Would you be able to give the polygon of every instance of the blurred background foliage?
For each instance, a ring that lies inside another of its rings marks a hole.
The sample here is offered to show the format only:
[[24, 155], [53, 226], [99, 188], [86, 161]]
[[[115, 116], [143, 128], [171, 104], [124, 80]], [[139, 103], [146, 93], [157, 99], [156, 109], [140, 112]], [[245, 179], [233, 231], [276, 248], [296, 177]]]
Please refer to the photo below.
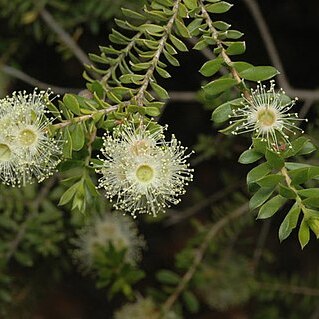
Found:
[[[201, 52], [191, 51], [179, 54], [180, 68], [169, 67], [172, 78], [163, 80], [163, 86], [172, 94], [159, 123], [169, 123], [169, 129], [181, 140], [196, 151], [192, 164], [196, 169], [194, 181], [180, 205], [154, 220], [148, 216], [140, 218], [122, 232], [116, 221], [111, 222], [105, 232], [114, 232], [123, 236], [124, 244], [119, 246], [117, 241], [96, 236], [100, 230], [92, 231], [112, 208], [101, 198], [96, 205], [83, 215], [58, 206], [59, 199], [68, 186], [57, 182], [63, 178], [60, 174], [44, 183], [19, 189], [0, 188], [0, 317], [9, 319], [32, 318], [58, 319], [87, 318], [114, 318], [150, 319], [158, 314], [158, 307], [172, 292], [192, 263], [194, 252], [198, 251], [211, 226], [226, 215], [239, 209], [247, 209], [248, 193], [243, 183], [249, 168], [237, 163], [238, 155], [250, 146], [246, 137], [235, 138], [218, 134], [218, 128], [210, 120], [211, 111], [227, 99], [226, 95], [209, 101], [198, 92], [205, 81], [198, 71], [207, 58]], [[206, 257], [172, 312], [167, 314], [167, 318], [182, 318], [277, 319], [319, 318], [319, 261], [317, 251], [318, 243], [314, 240], [301, 252], [295, 233], [280, 245], [277, 234], [282, 218], [279, 214], [270, 221], [256, 221], [253, 211], [226, 227], [209, 242]], [[0, 97], [16, 90], [32, 90], [33, 86], [10, 75], [6, 66], [13, 67], [40, 81], [63, 88], [84, 88], [83, 68], [72, 52], [48, 25], [40, 14], [44, 9], [50, 13], [56, 24], [63, 28], [85, 52], [99, 54], [99, 45], [109, 45], [108, 35], [114, 26], [113, 17], [122, 17], [120, 6], [136, 11], [147, 1], [141, 0], [97, 0], [63, 1], [0, 0]], [[267, 0], [259, 2], [283, 61], [290, 82], [295, 88], [316, 89], [319, 83], [315, 72], [319, 67], [316, 50], [312, 49], [314, 39], [318, 33], [317, 15], [319, 4], [314, 0], [305, 2]], [[232, 10], [226, 13], [224, 19], [246, 34], [247, 50], [241, 59], [258, 65], [271, 64], [253, 18], [242, 0], [237, 2]], [[319, 144], [319, 103], [313, 100], [308, 110], [308, 131], [315, 145]], [[142, 255], [141, 261], [132, 263], [126, 257], [133, 242]], [[77, 252], [82, 249], [88, 249], [92, 264], [83, 266], [87, 261], [77, 257]], [[309, 163], [318, 164], [318, 152], [307, 159]], [[138, 241], [125, 241], [131, 233]]]

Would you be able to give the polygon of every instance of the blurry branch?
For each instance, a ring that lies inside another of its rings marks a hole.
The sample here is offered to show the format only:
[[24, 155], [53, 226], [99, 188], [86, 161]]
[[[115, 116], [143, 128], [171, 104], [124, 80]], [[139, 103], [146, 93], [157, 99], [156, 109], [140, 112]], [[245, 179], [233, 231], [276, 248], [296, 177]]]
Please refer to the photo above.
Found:
[[[0, 65], [0, 71], [12, 77], [20, 80], [24, 82], [40, 89], [46, 89], [51, 88], [53, 92], [57, 93], [62, 95], [68, 93], [78, 94], [84, 88], [71, 88], [61, 87], [53, 85], [46, 83], [34, 78], [27, 74], [13, 67], [6, 65]], [[196, 92], [186, 91], [169, 91], [170, 100], [176, 102], [197, 102], [198, 100], [196, 96]]]
[[66, 88], [53, 85], [43, 82], [40, 81], [17, 69], [13, 67], [6, 65], [0, 65], [0, 71], [14, 78], [18, 79], [35, 87], [37, 87], [41, 89], [46, 89], [50, 88], [54, 92], [58, 94], [73, 93], [77, 93], [82, 90], [81, 89], [73, 88]]
[[306, 296], [312, 296], [319, 297], [319, 289], [308, 287], [293, 285], [287, 285], [274, 283], [258, 282], [257, 281], [258, 288], [268, 290], [277, 291], [287, 293], [296, 294], [300, 294]]
[[86, 53], [82, 50], [70, 35], [56, 22], [52, 16], [46, 9], [42, 9], [40, 12], [40, 16], [52, 31], [56, 33], [64, 44], [73, 52], [75, 56], [81, 63], [85, 65], [85, 64], [89, 65], [92, 64]]
[[265, 245], [268, 234], [270, 229], [271, 222], [270, 218], [269, 220], [266, 220], [263, 224], [257, 240], [256, 246], [253, 257], [253, 264], [252, 266], [254, 271], [256, 272], [257, 269], [262, 255], [263, 249]]
[[233, 220], [238, 218], [248, 211], [249, 211], [249, 206], [247, 202], [235, 210], [221, 219], [212, 226], [203, 240], [201, 244], [195, 252], [194, 259], [187, 272], [185, 273], [177, 287], [164, 303], [162, 309], [164, 314], [168, 312], [177, 300], [181, 294], [186, 288], [189, 283], [193, 277], [198, 267], [203, 259], [206, 252], [211, 242], [216, 235], [227, 225]]
[[28, 222], [33, 218], [38, 215], [39, 211], [39, 208], [42, 202], [48, 195], [56, 180], [56, 179], [57, 178], [53, 177], [48, 180], [48, 181], [41, 189], [41, 190], [36, 198], [28, 203], [31, 212], [29, 213], [23, 223], [20, 225], [19, 230], [16, 234], [15, 238], [9, 243], [8, 244], [9, 249], [8, 250], [5, 256], [6, 261], [9, 261], [12, 257], [18, 248], [23, 239], [28, 226]]
[[272, 63], [280, 72], [278, 76], [278, 81], [280, 86], [283, 87], [287, 94], [293, 96], [298, 96], [300, 99], [305, 100], [313, 101], [314, 100], [319, 100], [319, 90], [312, 90], [293, 88], [290, 84], [286, 74], [282, 63], [274, 42], [268, 27], [260, 9], [258, 3], [254, 0], [244, 0], [245, 3], [252, 15], [258, 28]]
[[310, 318], [311, 319], [319, 319], [319, 305], [317, 306], [316, 307], [313, 312]]
[[314, 100], [312, 99], [307, 99], [309, 100], [305, 100], [303, 106], [302, 106], [300, 111], [299, 114], [300, 118], [305, 118], [311, 107], [314, 102]]
[[227, 196], [234, 191], [234, 190], [243, 185], [242, 183], [236, 183], [218, 192], [213, 194], [205, 199], [188, 208], [183, 211], [180, 211], [170, 210], [168, 219], [164, 222], [165, 226], [172, 226], [185, 220], [189, 218], [202, 210], [208, 206], [222, 199]]

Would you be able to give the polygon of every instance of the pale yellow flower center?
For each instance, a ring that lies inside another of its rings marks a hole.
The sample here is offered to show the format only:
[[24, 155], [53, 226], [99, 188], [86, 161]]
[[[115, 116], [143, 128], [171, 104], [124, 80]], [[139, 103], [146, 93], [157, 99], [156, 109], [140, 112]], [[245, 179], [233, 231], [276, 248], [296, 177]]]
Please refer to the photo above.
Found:
[[264, 126], [271, 126], [276, 122], [277, 118], [276, 114], [273, 110], [269, 109], [264, 109], [260, 111], [259, 110], [257, 117], [259, 123]]
[[148, 165], [144, 164], [138, 167], [136, 171], [136, 176], [139, 181], [145, 183], [147, 183], [151, 181], [154, 175], [154, 171], [153, 168]]
[[11, 151], [8, 145], [1, 143], [0, 146], [0, 161], [6, 161], [10, 159], [11, 155]]
[[25, 129], [21, 131], [19, 135], [19, 139], [22, 145], [26, 146], [30, 146], [35, 143], [37, 139], [37, 135], [36, 132], [35, 132], [30, 129]]

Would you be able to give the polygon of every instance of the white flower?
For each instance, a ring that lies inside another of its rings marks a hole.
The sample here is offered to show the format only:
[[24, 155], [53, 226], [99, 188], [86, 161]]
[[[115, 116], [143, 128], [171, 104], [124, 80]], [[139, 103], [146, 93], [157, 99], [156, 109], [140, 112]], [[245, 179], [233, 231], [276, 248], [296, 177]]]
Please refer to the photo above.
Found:
[[138, 234], [138, 230], [134, 222], [128, 217], [118, 213], [106, 213], [102, 218], [98, 217], [91, 223], [79, 231], [79, 237], [74, 242], [78, 248], [74, 252], [76, 260], [80, 261], [83, 270], [88, 271], [92, 266], [99, 249], [108, 249], [110, 244], [112, 244], [115, 250], [120, 251], [126, 248], [125, 261], [134, 265], [141, 259], [141, 250], [146, 246], [143, 237]]
[[291, 147], [288, 134], [296, 135], [296, 131], [304, 132], [296, 125], [296, 121], [300, 120], [297, 113], [288, 113], [295, 104], [297, 98], [287, 101], [287, 97], [281, 88], [277, 93], [274, 89], [275, 85], [274, 81], [270, 81], [270, 86], [268, 90], [266, 90], [266, 86], [259, 83], [254, 91], [252, 88], [250, 99], [244, 98], [243, 107], [233, 110], [233, 114], [229, 117], [233, 119], [229, 124], [234, 124], [236, 129], [231, 133], [235, 135], [250, 132], [254, 132], [255, 137], [260, 137], [262, 140], [267, 141], [269, 147], [278, 151], [282, 143]]
[[0, 100], [0, 127], [1, 145], [2, 153], [0, 153], [0, 178], [3, 183], [14, 186], [24, 185], [31, 182], [35, 178], [40, 182], [52, 174], [60, 160], [62, 152], [61, 146], [61, 142], [49, 136], [48, 128], [52, 121], [47, 116], [48, 111], [46, 105], [51, 93], [46, 91], [37, 92], [35, 89], [31, 95], [24, 92], [13, 93], [13, 95]]
[[19, 160], [17, 155], [14, 151], [14, 147], [7, 138], [0, 133], [0, 180], [3, 184], [15, 186], [20, 184], [21, 179], [21, 175], [18, 169], [19, 167]]
[[166, 313], [161, 316], [161, 311], [159, 307], [154, 303], [152, 299], [139, 297], [136, 302], [132, 303], [125, 304], [123, 307], [116, 311], [113, 318], [116, 319], [155, 319], [159, 318], [166, 319], [179, 319], [180, 317], [175, 312], [171, 311]]
[[182, 147], [173, 135], [170, 142], [165, 141], [162, 127], [154, 131], [150, 131], [146, 126], [142, 124], [137, 128], [131, 123], [126, 122], [114, 130], [113, 135], [105, 135], [102, 153], [105, 157], [103, 165], [96, 170], [103, 175], [99, 181], [99, 186], [105, 189], [107, 198], [114, 201], [114, 207], [131, 213], [134, 218], [136, 213], [147, 213], [156, 216], [159, 212], [163, 212], [171, 204], [176, 204], [180, 202], [179, 196], [185, 193], [184, 187], [192, 180], [192, 171], [186, 161], [190, 154], [185, 155], [186, 148]]

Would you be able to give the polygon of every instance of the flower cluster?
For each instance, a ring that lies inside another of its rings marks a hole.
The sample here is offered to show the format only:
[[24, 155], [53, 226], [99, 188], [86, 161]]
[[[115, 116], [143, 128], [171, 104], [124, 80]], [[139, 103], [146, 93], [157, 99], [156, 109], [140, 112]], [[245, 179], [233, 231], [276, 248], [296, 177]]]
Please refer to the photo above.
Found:
[[95, 258], [98, 254], [100, 249], [109, 249], [110, 243], [116, 251], [121, 251], [125, 249], [125, 261], [130, 264], [134, 265], [141, 259], [141, 251], [145, 246], [145, 242], [142, 236], [138, 235], [138, 230], [134, 222], [128, 217], [118, 213], [116, 214], [106, 213], [102, 218], [98, 217], [91, 223], [79, 231], [79, 238], [74, 241], [78, 248], [74, 251], [75, 259], [81, 263], [81, 268], [85, 271], [89, 271], [94, 263]]
[[275, 91], [275, 85], [274, 81], [270, 81], [270, 86], [267, 91], [266, 86], [259, 83], [256, 89], [251, 91], [251, 95], [249, 99], [243, 96], [244, 100], [243, 107], [233, 110], [233, 114], [229, 117], [233, 120], [229, 123], [232, 124], [236, 127], [231, 133], [235, 135], [243, 133], [252, 132], [258, 137], [267, 142], [269, 147], [276, 150], [279, 150], [281, 144], [286, 144], [291, 147], [288, 134], [296, 135], [296, 131], [304, 132], [296, 125], [296, 121], [300, 120], [297, 113], [289, 113], [289, 112], [295, 104], [298, 98], [292, 100], [286, 96], [284, 90]]
[[141, 124], [137, 127], [132, 122], [126, 122], [114, 129], [113, 134], [106, 135], [104, 138], [104, 146], [102, 149], [102, 153], [105, 157], [102, 165], [96, 170], [103, 175], [99, 180], [99, 186], [105, 189], [107, 198], [111, 200], [115, 199], [113, 204], [116, 209], [123, 210], [131, 213], [134, 218], [137, 213], [147, 213], [155, 216], [171, 204], [176, 204], [180, 202], [179, 196], [185, 193], [185, 187], [192, 178], [192, 171], [187, 163], [187, 158], [190, 156], [185, 154], [186, 148], [182, 147], [173, 135], [171, 141], [166, 141], [163, 132], [165, 128], [162, 127], [151, 130], [148, 126]]
[[35, 178], [40, 182], [52, 174], [55, 168], [60, 161], [61, 152], [61, 143], [48, 135], [48, 127], [51, 123], [52, 119], [48, 119], [46, 104], [51, 92], [47, 92], [34, 90], [33, 94], [26, 94], [26, 92], [14, 92], [11, 97], [7, 97], [0, 100], [0, 179], [2, 183], [14, 186], [20, 186], [31, 182]]
[[179, 319], [180, 317], [175, 312], [171, 311], [165, 314], [161, 315], [160, 308], [156, 306], [152, 299], [148, 298], [143, 298], [139, 297], [135, 303], [126, 304], [120, 309], [115, 312], [114, 319], [155, 319], [159, 318], [168, 319]]

